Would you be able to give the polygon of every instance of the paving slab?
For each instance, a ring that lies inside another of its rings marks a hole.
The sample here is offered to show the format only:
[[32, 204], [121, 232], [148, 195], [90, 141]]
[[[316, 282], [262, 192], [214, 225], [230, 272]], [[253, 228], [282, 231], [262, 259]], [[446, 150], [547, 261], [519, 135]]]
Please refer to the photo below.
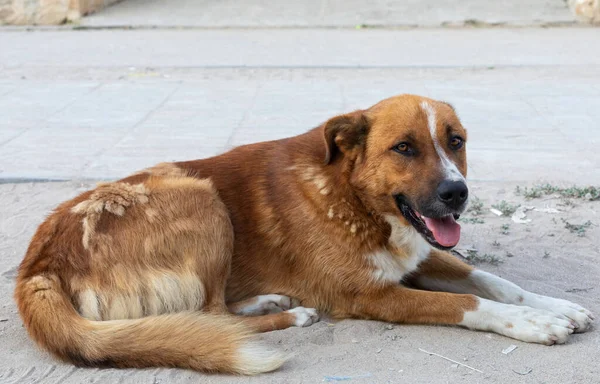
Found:
[[250, 0], [241, 2], [233, 0], [171, 0], [167, 2], [159, 0], [127, 0], [81, 21], [84, 26], [104, 27], [109, 26], [178, 26], [211, 28], [230, 27], [352, 27], [359, 25], [382, 26], [402, 26], [406, 27], [423, 26], [472, 25], [490, 24], [495, 25], [540, 25], [570, 23], [575, 21], [564, 0], [530, 0], [526, 1], [512, 0], [491, 1], [469, 0], [375, 0], [366, 2], [359, 0], [327, 0], [284, 1]]
[[[597, 67], [576, 69], [525, 68], [420, 70], [416, 69], [352, 70], [323, 70], [316, 72], [305, 70], [200, 70], [152, 69], [161, 80], [140, 80], [130, 77], [128, 68], [117, 69], [88, 84], [85, 92], [77, 80], [69, 79], [49, 83], [30, 79], [8, 81], [18, 85], [17, 90], [0, 98], [2, 129], [0, 148], [0, 178], [97, 179], [118, 178], [161, 161], [184, 160], [215, 155], [237, 145], [286, 137], [304, 132], [336, 114], [367, 107], [386, 97], [400, 93], [424, 94], [454, 103], [469, 133], [469, 170], [471, 178], [479, 180], [555, 180], [586, 184], [598, 179], [600, 155], [596, 149], [600, 139], [597, 123], [600, 118], [600, 89], [593, 83], [600, 73]], [[22, 108], [21, 100], [37, 98], [39, 115]], [[75, 102], [70, 98], [73, 94], [79, 95]]]
[[600, 55], [590, 47], [597, 40], [598, 28], [504, 28], [498, 29], [335, 30], [329, 29], [294, 29], [273, 31], [268, 29], [164, 30], [151, 30], [35, 31], [26, 32], [19, 30], [0, 34], [0, 45], [3, 49], [0, 64], [4, 71], [15, 67], [34, 68], [59, 67], [63, 68], [82, 67], [146, 66], [150, 67], [211, 68], [235, 67], [242, 68], [398, 68], [413, 67], [426, 68], [504, 66], [587, 66], [600, 64]]

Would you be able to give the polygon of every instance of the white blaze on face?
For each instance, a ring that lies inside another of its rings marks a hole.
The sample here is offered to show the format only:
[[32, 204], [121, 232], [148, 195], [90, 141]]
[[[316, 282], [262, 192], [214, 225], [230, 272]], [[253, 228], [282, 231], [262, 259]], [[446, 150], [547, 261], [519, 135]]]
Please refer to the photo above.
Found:
[[453, 181], [465, 181], [464, 176], [460, 172], [453, 161], [450, 160], [441, 146], [437, 137], [437, 124], [435, 111], [429, 103], [425, 101], [422, 101], [421, 106], [427, 117], [428, 125], [433, 143], [442, 165], [446, 179]]

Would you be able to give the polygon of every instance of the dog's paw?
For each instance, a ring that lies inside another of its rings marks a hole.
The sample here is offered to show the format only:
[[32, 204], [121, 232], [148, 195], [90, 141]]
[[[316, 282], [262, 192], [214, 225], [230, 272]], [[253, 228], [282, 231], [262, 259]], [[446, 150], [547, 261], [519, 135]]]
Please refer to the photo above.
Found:
[[595, 317], [590, 311], [575, 303], [561, 299], [538, 295], [534, 295], [534, 297], [529, 299], [527, 304], [532, 307], [547, 310], [566, 317], [571, 320], [575, 328], [575, 332], [578, 333], [585, 332], [590, 326]]
[[547, 345], [560, 344], [564, 344], [574, 331], [574, 324], [567, 318], [556, 313], [544, 310], [527, 307], [518, 307], [511, 315], [513, 318], [511, 322], [512, 326], [510, 328], [508, 323], [504, 325], [506, 331], [506, 335], [523, 341], [539, 343]]
[[549, 345], [565, 343], [576, 327], [571, 320], [563, 315], [542, 309], [498, 303], [480, 298], [479, 308], [474, 311], [465, 313], [463, 320], [460, 324], [472, 329], [489, 330], [522, 341]]
[[282, 312], [293, 308], [292, 303], [292, 299], [288, 296], [273, 294], [269, 294], [267, 295], [261, 295], [257, 297], [257, 305], [260, 309], [261, 313], [265, 314]]
[[298, 307], [286, 311], [288, 313], [295, 315], [294, 325], [298, 327], [306, 327], [311, 325], [319, 321], [319, 316], [317, 310], [312, 308]]

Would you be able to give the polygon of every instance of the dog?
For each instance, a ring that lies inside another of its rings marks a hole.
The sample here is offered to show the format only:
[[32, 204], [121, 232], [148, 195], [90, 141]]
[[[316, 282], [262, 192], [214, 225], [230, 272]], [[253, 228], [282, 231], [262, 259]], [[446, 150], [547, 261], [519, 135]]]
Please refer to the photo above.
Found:
[[460, 241], [460, 225], [455, 221], [468, 205], [466, 148], [467, 134], [451, 104], [413, 95], [400, 95], [382, 101], [368, 109], [337, 116], [304, 134], [290, 138], [238, 147], [221, 155], [207, 159], [160, 164], [113, 183], [102, 184], [59, 206], [38, 228], [20, 265], [15, 293], [18, 308], [28, 333], [38, 344], [56, 356], [80, 366], [143, 367], [163, 366], [248, 375], [276, 370], [288, 357], [251, 338], [253, 334], [296, 326], [310, 326], [324, 313], [333, 318], [372, 319], [396, 323], [457, 325], [475, 330], [490, 331], [523, 341], [548, 345], [565, 343], [573, 332], [585, 332], [594, 316], [576, 303], [531, 293], [510, 282], [465, 264], [447, 252]]

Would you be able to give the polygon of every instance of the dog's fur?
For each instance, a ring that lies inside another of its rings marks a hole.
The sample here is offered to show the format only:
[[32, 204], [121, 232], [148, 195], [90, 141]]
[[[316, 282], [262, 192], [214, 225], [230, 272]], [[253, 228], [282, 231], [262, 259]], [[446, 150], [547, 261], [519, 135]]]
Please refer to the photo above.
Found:
[[[495, 332], [526, 341], [548, 344], [565, 342], [573, 330], [585, 331], [593, 315], [576, 304], [529, 293], [509, 282], [466, 265], [445, 252], [435, 249], [402, 215], [395, 197], [401, 196], [416, 210], [443, 210], [434, 199], [437, 186], [446, 179], [464, 180], [466, 173], [466, 148], [449, 148], [447, 144], [456, 135], [466, 140], [466, 133], [450, 104], [406, 94], [385, 100], [369, 109], [335, 117], [305, 134], [288, 139], [242, 146], [217, 157], [195, 161], [161, 164], [114, 183], [103, 184], [59, 206], [37, 230], [20, 267], [15, 296], [26, 327], [33, 339], [56, 356], [80, 365], [129, 367], [172, 366], [198, 370], [253, 374], [277, 369], [286, 357], [250, 339], [251, 332], [310, 325], [318, 319], [314, 308], [335, 318], [361, 318], [403, 323], [452, 324]], [[409, 143], [414, 152], [410, 157], [395, 150], [399, 142]], [[291, 298], [298, 299], [304, 307], [298, 307]], [[276, 307], [280, 312], [264, 314]]]

